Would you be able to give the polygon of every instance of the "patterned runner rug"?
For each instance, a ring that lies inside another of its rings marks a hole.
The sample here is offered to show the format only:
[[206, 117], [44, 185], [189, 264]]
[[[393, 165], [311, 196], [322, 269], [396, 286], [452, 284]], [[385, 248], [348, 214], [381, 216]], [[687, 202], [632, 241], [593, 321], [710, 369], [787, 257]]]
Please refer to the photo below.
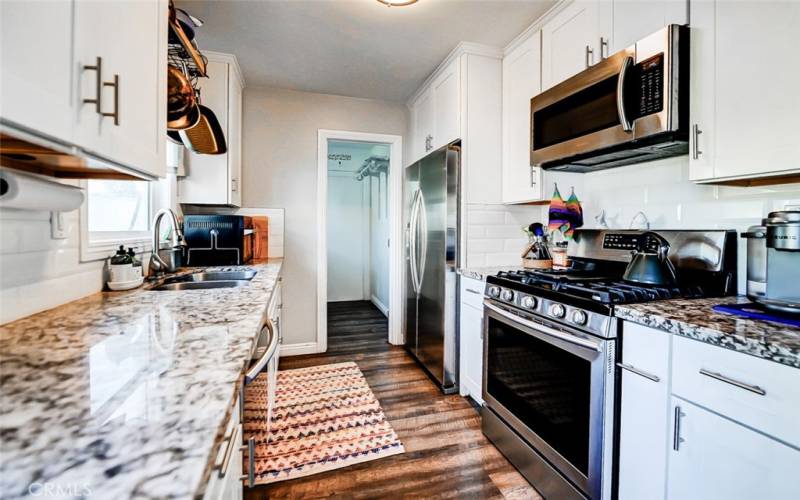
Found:
[[[277, 372], [276, 398], [269, 434], [267, 428], [267, 374], [263, 373], [247, 387], [245, 394], [244, 438], [256, 437], [255, 481], [258, 485], [293, 479], [402, 453], [405, 449], [385, 416], [376, 398], [356, 363], [346, 362]], [[246, 457], [244, 467], [247, 474], [248, 462]]]

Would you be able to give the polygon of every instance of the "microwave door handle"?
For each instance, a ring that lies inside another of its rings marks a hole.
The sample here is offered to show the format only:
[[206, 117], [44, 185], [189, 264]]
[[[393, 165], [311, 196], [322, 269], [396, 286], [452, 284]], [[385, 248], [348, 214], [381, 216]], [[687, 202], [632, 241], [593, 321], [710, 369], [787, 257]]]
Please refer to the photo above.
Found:
[[634, 61], [633, 56], [627, 56], [623, 62], [620, 71], [618, 79], [616, 96], [617, 100], [617, 110], [619, 119], [624, 131], [629, 132], [633, 131], [633, 124], [628, 119], [626, 115], [625, 104], [625, 82], [628, 70], [633, 65]]

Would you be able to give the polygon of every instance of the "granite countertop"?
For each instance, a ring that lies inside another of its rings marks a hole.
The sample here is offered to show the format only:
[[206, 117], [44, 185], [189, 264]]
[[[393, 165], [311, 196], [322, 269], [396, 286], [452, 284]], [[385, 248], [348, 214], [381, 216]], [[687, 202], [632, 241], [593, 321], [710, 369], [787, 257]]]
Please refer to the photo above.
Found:
[[57, 487], [64, 497], [121, 498], [192, 498], [203, 491], [254, 343], [266, 315], [266, 309], [278, 279], [283, 261], [276, 259], [238, 267], [258, 270], [252, 282], [245, 287], [202, 290], [103, 292], [0, 326], [0, 434], [3, 443], [0, 458], [0, 497], [15, 498]]
[[750, 319], [714, 311], [712, 306], [723, 303], [743, 303], [749, 301], [744, 297], [728, 297], [724, 298], [692, 299], [680, 299], [615, 306], [615, 315], [626, 320], [711, 344], [741, 352], [796, 368], [800, 368], [800, 328], [774, 322]]
[[475, 267], [459, 268], [457, 273], [469, 278], [484, 281], [488, 275], [494, 275], [502, 271], [514, 271], [523, 269], [521, 265], [509, 265], [507, 266], [497, 266]]

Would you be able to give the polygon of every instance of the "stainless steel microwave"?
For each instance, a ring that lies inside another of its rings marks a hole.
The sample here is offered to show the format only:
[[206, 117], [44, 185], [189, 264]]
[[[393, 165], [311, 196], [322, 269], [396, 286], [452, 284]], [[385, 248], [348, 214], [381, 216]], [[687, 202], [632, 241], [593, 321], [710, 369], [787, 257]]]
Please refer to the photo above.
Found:
[[548, 169], [578, 172], [587, 172], [688, 153], [689, 30], [686, 26], [669, 25], [664, 28], [531, 99], [531, 165]]

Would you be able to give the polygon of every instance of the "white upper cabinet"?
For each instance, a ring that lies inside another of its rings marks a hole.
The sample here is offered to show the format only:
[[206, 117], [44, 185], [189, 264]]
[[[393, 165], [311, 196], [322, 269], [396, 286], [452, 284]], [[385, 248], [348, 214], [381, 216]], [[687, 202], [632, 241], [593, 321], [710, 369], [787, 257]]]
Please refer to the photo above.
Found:
[[[69, 20], [72, 15], [73, 1], [41, 1], [15, 0], [0, 2], [0, 59], [2, 66], [0, 73], [0, 113], [3, 119], [62, 141], [71, 143], [73, 138], [74, 103], [71, 84], [73, 72], [71, 46], [73, 27]], [[33, 26], [38, 34], [34, 37], [31, 30]]]
[[[168, 3], [163, 0], [104, 2], [89, 0], [76, 0], [74, 20], [75, 32], [75, 60], [78, 118], [75, 136], [78, 145], [94, 154], [159, 178], [165, 174], [166, 88], [166, 55]], [[84, 100], [97, 101], [99, 96], [100, 103], [88, 103]]]
[[600, 15], [602, 43], [608, 43], [607, 47], [602, 47], [602, 58], [624, 49], [669, 24], [687, 24], [688, 0], [602, 0], [600, 6], [601, 11]]
[[745, 2], [729, 0], [691, 2], [691, 97], [690, 178], [697, 181], [731, 180], [800, 173], [800, 141], [798, 137], [797, 117], [800, 113], [800, 68], [797, 64], [797, 48], [800, 44], [800, 2], [786, 1]]
[[543, 196], [540, 169], [530, 166], [530, 100], [541, 91], [540, 69], [541, 59], [541, 50], [540, 33], [536, 32], [507, 53], [503, 59], [503, 115], [502, 119], [503, 143], [502, 176], [503, 186], [502, 197], [504, 203], [520, 203], [541, 200]]
[[[0, 112], [4, 120], [28, 133], [57, 141], [63, 145], [76, 146], [89, 155], [112, 164], [118, 169], [137, 173], [147, 177], [159, 177], [165, 175], [166, 90], [168, 15], [168, 0], [129, 0], [109, 2], [89, 0], [31, 2], [15, 1], [0, 3], [2, 23], [2, 98]], [[36, 25], [37, 35], [33, 36], [29, 30]]]
[[542, 27], [542, 90], [546, 90], [598, 62], [600, 57], [599, 2], [595, 1], [577, 1], [570, 4], [545, 23]]
[[202, 104], [210, 109], [216, 116], [224, 133], [228, 152], [221, 155], [209, 155], [187, 152], [185, 156], [185, 168], [186, 176], [179, 179], [179, 202], [186, 204], [199, 204], [241, 206], [241, 147], [242, 93], [243, 83], [240, 70], [234, 56], [210, 52], [205, 52], [209, 60], [207, 67], [208, 78], [200, 78], [198, 84]]
[[458, 61], [454, 61], [433, 81], [432, 85], [434, 108], [435, 108], [434, 119], [433, 151], [459, 138], [460, 130], [460, 74]]
[[412, 107], [413, 133], [413, 153], [412, 162], [424, 156], [433, 149], [434, 119], [435, 112], [434, 103], [434, 93], [431, 89], [427, 89], [415, 102]]

